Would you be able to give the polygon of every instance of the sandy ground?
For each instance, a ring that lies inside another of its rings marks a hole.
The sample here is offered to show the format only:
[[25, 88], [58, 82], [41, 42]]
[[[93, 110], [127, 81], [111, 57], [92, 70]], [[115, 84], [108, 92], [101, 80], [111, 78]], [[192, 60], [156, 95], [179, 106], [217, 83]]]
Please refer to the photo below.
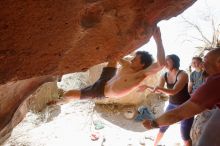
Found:
[[[152, 130], [148, 131], [143, 127], [141, 123], [126, 119], [123, 115], [123, 111], [117, 110], [116, 107], [108, 107], [106, 111], [101, 108], [97, 108], [92, 101], [77, 101], [63, 105], [56, 105], [50, 106], [40, 113], [35, 113], [29, 112], [24, 119], [13, 131], [11, 136], [2, 146], [144, 146], [153, 146], [153, 141], [155, 138], [158, 130]], [[179, 124], [175, 124], [169, 128], [161, 142], [161, 145], [172, 146], [182, 146], [182, 142], [180, 136], [179, 128]], [[91, 141], [91, 136], [94, 132], [99, 135], [99, 139], [95, 141]], [[104, 126], [104, 128], [97, 130], [95, 128], [95, 124], [98, 124]]]

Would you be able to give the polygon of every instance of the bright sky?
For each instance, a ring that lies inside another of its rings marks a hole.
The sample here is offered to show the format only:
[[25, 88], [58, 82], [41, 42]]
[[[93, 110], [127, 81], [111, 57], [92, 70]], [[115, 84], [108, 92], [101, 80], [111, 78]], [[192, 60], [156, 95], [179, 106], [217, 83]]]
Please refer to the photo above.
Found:
[[[161, 21], [158, 25], [159, 25], [161, 29], [162, 37], [166, 55], [171, 54], [177, 54], [180, 58], [181, 62], [181, 69], [187, 69], [191, 62], [191, 58], [193, 57], [196, 50], [195, 46], [196, 47], [205, 45], [204, 44], [204, 43], [195, 39], [191, 37], [201, 38], [201, 37], [196, 29], [191, 27], [183, 20], [182, 16], [200, 27], [205, 36], [211, 40], [213, 31], [211, 21], [211, 17], [213, 17], [216, 25], [220, 23], [220, 0], [198, 0], [196, 3], [186, 10], [180, 15], [178, 17], [174, 17], [170, 19], [165, 21]], [[156, 58], [156, 45], [153, 39], [151, 39], [150, 42], [138, 49], [139, 50], [144, 50], [148, 51], [153, 54], [154, 58]]]

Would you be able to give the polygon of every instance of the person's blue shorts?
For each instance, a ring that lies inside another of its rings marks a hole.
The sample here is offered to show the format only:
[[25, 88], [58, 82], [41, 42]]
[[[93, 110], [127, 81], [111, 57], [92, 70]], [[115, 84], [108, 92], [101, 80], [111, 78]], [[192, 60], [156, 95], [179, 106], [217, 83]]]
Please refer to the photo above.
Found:
[[[190, 132], [194, 119], [194, 117], [191, 117], [191, 118], [183, 120], [182, 120], [180, 125], [181, 125], [180, 129], [181, 133], [181, 136], [184, 141], [191, 139], [190, 136]], [[180, 105], [174, 105], [176, 104], [169, 103], [169, 105], [167, 107], [165, 112], [169, 111], [173, 109], [174, 109]], [[164, 127], [160, 127], [160, 131], [161, 133], [165, 133], [166, 131], [169, 127], [170, 126], [162, 126]]]

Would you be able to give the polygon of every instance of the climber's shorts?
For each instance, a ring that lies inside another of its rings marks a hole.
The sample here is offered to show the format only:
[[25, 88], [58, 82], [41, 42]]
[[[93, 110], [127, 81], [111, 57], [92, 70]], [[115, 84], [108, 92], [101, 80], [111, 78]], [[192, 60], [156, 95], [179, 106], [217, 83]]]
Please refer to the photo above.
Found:
[[104, 95], [104, 91], [106, 82], [107, 82], [114, 76], [116, 72], [116, 68], [112, 67], [104, 67], [101, 74], [100, 78], [92, 85], [84, 88], [82, 89], [81, 90], [81, 94], [80, 99], [92, 98], [96, 98], [100, 99], [105, 97]]

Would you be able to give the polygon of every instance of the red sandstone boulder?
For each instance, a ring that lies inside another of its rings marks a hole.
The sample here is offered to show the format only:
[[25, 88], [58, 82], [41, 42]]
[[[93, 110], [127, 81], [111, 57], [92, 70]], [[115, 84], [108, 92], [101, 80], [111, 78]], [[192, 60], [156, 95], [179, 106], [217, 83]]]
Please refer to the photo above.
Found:
[[0, 84], [15, 80], [26, 79], [42, 75], [57, 74], [63, 74], [87, 70], [91, 66], [104, 62], [114, 57], [118, 58], [125, 55], [138, 48], [149, 41], [154, 25], [161, 20], [170, 18], [179, 14], [194, 3], [197, 0], [120, 0], [64, 0], [37, 0], [22, 1], [0, 0], [0, 63]]

